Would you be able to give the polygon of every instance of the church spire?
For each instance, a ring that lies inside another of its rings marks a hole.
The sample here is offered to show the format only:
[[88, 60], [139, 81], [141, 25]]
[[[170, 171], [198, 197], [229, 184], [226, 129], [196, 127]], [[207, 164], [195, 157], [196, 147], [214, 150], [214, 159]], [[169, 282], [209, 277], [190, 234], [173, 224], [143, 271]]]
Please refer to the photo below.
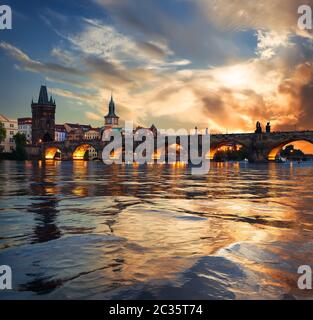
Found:
[[113, 94], [111, 91], [111, 99], [109, 103], [109, 110], [108, 114], [104, 117], [105, 119], [105, 125], [108, 126], [117, 126], [119, 122], [119, 117], [116, 115], [115, 110], [115, 103], [113, 98]]
[[111, 99], [109, 105], [109, 112], [108, 116], [115, 117], [116, 117], [115, 110], [115, 104], [113, 99], [113, 95], [111, 92]]

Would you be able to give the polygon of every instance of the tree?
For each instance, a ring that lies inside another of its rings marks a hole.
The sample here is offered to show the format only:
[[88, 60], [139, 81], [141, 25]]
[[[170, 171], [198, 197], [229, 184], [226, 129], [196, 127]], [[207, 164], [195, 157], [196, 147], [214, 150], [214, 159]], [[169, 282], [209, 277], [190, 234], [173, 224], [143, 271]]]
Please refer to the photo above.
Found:
[[215, 155], [214, 160], [218, 162], [227, 161], [241, 161], [247, 158], [249, 158], [249, 154], [248, 150], [244, 147], [233, 146], [235, 147], [230, 147], [224, 150], [218, 150]]
[[27, 159], [26, 146], [27, 142], [25, 134], [21, 133], [17, 133], [14, 137], [15, 145], [16, 143], [16, 148], [14, 153], [14, 157], [18, 160], [25, 160]]
[[304, 154], [301, 150], [295, 149], [294, 145], [290, 145], [281, 151], [281, 156], [288, 159], [302, 159], [304, 156]]
[[4, 141], [6, 137], [6, 131], [3, 123], [1, 121], [0, 124], [0, 143]]
[[[6, 136], [6, 131], [4, 126], [2, 122], [0, 122], [0, 143], [1, 143], [5, 140]], [[2, 152], [4, 147], [2, 146], [0, 146], [0, 152]]]

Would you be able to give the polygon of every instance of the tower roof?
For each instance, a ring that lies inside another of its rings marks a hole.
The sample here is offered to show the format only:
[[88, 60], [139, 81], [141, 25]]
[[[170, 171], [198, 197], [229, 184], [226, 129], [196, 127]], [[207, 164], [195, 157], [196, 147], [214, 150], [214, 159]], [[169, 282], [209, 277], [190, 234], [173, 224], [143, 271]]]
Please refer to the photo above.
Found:
[[113, 99], [113, 95], [111, 95], [111, 99], [109, 105], [109, 112], [106, 117], [110, 117], [117, 118], [119, 117], [115, 114], [115, 104]]
[[34, 102], [34, 99], [32, 99], [32, 101], [31, 105], [34, 106], [56, 106], [55, 99], [54, 101], [51, 95], [49, 100], [48, 93], [48, 91], [46, 85], [41, 85], [38, 101], [39, 102]]
[[39, 95], [38, 104], [49, 104], [49, 102], [47, 88], [45, 85], [42, 85], [40, 91]]

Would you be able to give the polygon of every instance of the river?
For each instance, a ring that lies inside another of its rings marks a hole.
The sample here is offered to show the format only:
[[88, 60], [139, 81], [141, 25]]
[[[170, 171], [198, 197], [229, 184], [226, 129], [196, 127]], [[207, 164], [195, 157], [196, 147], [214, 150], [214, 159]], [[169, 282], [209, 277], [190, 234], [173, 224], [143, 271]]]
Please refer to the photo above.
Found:
[[280, 299], [313, 298], [313, 293], [297, 290], [297, 270], [300, 265], [313, 265], [313, 163], [276, 164], [218, 163], [212, 164], [210, 172], [204, 176], [192, 176], [188, 167], [165, 165], [137, 166], [105, 166], [100, 162], [28, 162], [0, 161], [0, 263], [11, 266], [13, 274], [13, 290], [0, 291], [0, 299]]

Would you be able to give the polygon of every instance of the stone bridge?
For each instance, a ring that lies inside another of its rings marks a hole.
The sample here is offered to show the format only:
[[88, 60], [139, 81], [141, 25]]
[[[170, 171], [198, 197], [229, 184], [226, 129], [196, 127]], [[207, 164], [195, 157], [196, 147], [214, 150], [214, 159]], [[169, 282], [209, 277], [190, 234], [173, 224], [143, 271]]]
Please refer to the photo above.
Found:
[[290, 132], [277, 132], [257, 134], [253, 133], [239, 134], [211, 135], [211, 147], [210, 158], [213, 159], [216, 152], [220, 147], [230, 144], [235, 144], [240, 145], [244, 147], [248, 150], [249, 156], [249, 160], [252, 162], [262, 162], [273, 161], [276, 157], [283, 147], [291, 143], [299, 141], [305, 141], [313, 144], [313, 131], [294, 131]]
[[[210, 154], [206, 156], [212, 160], [213, 160], [215, 154], [220, 147], [231, 145], [238, 145], [243, 147], [248, 151], [249, 157], [249, 161], [254, 162], [262, 162], [273, 161], [283, 147], [293, 142], [302, 141], [306, 141], [313, 144], [313, 131], [294, 131], [292, 132], [282, 132], [264, 133], [258, 134], [254, 133], [238, 134], [212, 134], [210, 137]], [[84, 141], [75, 141], [55, 142], [43, 143], [40, 148], [40, 159], [53, 159], [57, 157], [62, 160], [83, 160], [89, 148], [92, 147], [97, 151], [99, 160], [102, 158], [102, 151], [104, 146], [109, 143], [98, 140], [86, 140]], [[167, 142], [166, 152], [168, 152], [169, 147]], [[177, 144], [179, 147], [179, 138], [177, 138]], [[201, 152], [201, 143], [199, 143], [199, 148]], [[111, 158], [118, 156], [113, 154]]]

